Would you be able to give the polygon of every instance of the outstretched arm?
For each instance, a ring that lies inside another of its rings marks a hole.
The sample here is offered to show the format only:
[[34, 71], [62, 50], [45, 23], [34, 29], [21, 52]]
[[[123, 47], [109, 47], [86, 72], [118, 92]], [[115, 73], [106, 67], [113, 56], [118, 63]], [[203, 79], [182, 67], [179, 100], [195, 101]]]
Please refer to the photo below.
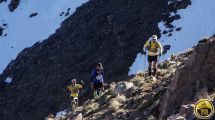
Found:
[[78, 84], [77, 85], [78, 89], [82, 89], [84, 87], [82, 85]]
[[146, 51], [146, 46], [147, 48], [148, 41], [144, 44], [143, 49], [143, 51]]
[[148, 41], [144, 44], [143, 49], [143, 54], [146, 54], [146, 49], [148, 45], [149, 47], [149, 42]]
[[67, 90], [70, 91], [71, 91], [71, 86], [69, 86], [71, 85], [67, 86]]
[[91, 78], [91, 83], [90, 83], [91, 85], [91, 89], [93, 89], [93, 84], [94, 78], [95, 74], [94, 76], [95, 72], [94, 70], [93, 70]]
[[163, 52], [163, 48], [160, 42], [158, 40], [158, 46], [160, 50], [160, 54], [164, 53]]

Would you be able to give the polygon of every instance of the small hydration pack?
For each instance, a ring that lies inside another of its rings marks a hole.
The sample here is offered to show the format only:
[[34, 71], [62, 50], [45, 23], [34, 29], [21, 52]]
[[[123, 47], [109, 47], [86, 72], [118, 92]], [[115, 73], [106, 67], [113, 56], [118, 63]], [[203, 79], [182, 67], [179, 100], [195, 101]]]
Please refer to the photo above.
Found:
[[157, 49], [159, 46], [157, 41], [155, 41], [155, 48], [152, 48], [152, 41], [149, 41], [149, 45], [147, 46], [147, 50], [151, 52], [158, 52], [158, 49]]

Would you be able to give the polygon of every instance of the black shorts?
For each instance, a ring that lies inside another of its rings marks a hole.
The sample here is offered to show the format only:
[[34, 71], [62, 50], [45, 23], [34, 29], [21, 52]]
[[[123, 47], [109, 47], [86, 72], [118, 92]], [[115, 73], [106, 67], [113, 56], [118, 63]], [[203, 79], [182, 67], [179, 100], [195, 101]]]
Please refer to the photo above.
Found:
[[94, 83], [94, 86], [93, 86], [95, 90], [102, 88], [103, 88], [103, 83]]
[[148, 62], [153, 62], [153, 61], [157, 62], [158, 60], [158, 55], [154, 56], [148, 56]]
[[78, 97], [74, 97], [70, 96], [71, 102], [78, 102]]

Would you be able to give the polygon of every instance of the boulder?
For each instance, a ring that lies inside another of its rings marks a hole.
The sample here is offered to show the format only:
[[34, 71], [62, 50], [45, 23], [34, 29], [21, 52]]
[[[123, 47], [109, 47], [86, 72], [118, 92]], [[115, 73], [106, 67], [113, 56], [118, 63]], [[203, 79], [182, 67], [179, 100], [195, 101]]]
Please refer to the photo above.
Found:
[[114, 90], [113, 91], [113, 95], [116, 95], [123, 94], [129, 89], [135, 86], [134, 85], [132, 82], [120, 82], [116, 84]]
[[83, 118], [82, 113], [79, 113], [78, 115], [71, 119], [72, 120], [83, 120]]
[[20, 2], [20, 0], [11, 0], [10, 5], [9, 3], [8, 7], [11, 13], [12, 12], [18, 7], [18, 6]]

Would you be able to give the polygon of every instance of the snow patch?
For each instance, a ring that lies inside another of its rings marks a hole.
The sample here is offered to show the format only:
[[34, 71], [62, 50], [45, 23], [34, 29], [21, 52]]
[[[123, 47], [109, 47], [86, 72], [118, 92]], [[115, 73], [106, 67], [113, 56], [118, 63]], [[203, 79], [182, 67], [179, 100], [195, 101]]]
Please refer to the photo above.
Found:
[[146, 56], [141, 54], [142, 53], [138, 53], [136, 58], [133, 64], [129, 69], [130, 69], [129, 74], [130, 75], [138, 73], [143, 72], [146, 67], [148, 63], [147, 62], [147, 57]]
[[66, 110], [62, 111], [56, 113], [56, 118], [58, 118], [62, 116], [65, 116], [66, 114]]
[[4, 82], [9, 84], [10, 83], [12, 82], [12, 78], [11, 77], [7, 77]]
[[171, 12], [170, 14], [170, 18], [171, 17], [176, 15], [175, 12]]
[[[179, 10], [177, 13], [181, 15], [181, 19], [177, 20], [172, 23], [173, 25], [178, 27], [182, 27], [181, 31], [176, 31], [172, 32], [173, 36], [167, 37], [169, 36], [163, 35], [161, 36], [160, 40], [163, 41], [162, 44], [170, 44], [172, 47], [170, 51], [164, 56], [163, 56], [161, 60], [168, 58], [171, 54], [176, 53], [182, 51], [184, 51], [189, 48], [192, 47], [198, 43], [198, 40], [208, 36], [212, 36], [215, 32], [215, 23], [214, 25], [215, 17], [215, 12], [212, 12], [215, 6], [215, 1], [213, 0], [207, 0], [207, 2], [203, 2], [202, 0], [192, 0], [191, 2], [191, 6], [188, 6], [188, 8], [184, 10]], [[159, 23], [159, 29], [160, 27], [161, 31], [166, 29], [165, 26], [162, 26], [162, 21], [160, 25]]]
[[[6, 28], [3, 33], [8, 35], [0, 38], [0, 48], [2, 49], [0, 52], [0, 59], [1, 57], [0, 66], [0, 72], [1, 74], [11, 60], [15, 59], [16, 57], [24, 48], [32, 46], [35, 42], [41, 41], [47, 38], [52, 34], [56, 31], [55, 30], [59, 28], [62, 22], [72, 14], [75, 12], [76, 8], [80, 6], [84, 3], [88, 2], [88, 0], [60, 0], [62, 1], [54, 0], [24, 0], [20, 1], [20, 3], [18, 7], [14, 12], [10, 12], [8, 9], [8, 5], [11, 1], [9, 0], [5, 3], [1, 3], [0, 6], [0, 22], [4, 21], [4, 22], [8, 24], [7, 30]], [[69, 16], [65, 17], [60, 16], [61, 12], [66, 10], [70, 8]], [[37, 17], [32, 18], [28, 17], [32, 13], [38, 13]]]
[[169, 31], [171, 29], [166, 27], [164, 22], [162, 20], [158, 25], [159, 28], [161, 32], [162, 36], [168, 37], [168, 34], [163, 34], [162, 35], [163, 31]]

